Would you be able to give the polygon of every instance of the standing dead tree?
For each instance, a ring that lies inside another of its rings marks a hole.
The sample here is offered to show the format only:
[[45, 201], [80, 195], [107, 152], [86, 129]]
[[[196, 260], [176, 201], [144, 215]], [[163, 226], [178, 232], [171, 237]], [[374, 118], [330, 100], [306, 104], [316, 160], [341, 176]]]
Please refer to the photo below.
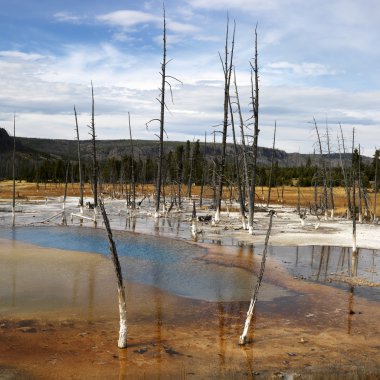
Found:
[[272, 180], [274, 161], [275, 149], [276, 131], [277, 126], [275, 121], [274, 133], [273, 138], [273, 142], [271, 159], [271, 163], [269, 179], [268, 188], [268, 192], [267, 207], [269, 207], [271, 192]]
[[225, 43], [224, 62], [220, 53], [219, 55], [222, 65], [224, 76], [224, 101], [223, 114], [224, 112], [222, 135], [222, 147], [221, 158], [219, 168], [218, 189], [216, 195], [216, 203], [215, 222], [219, 222], [220, 218], [221, 206], [223, 194], [224, 172], [225, 171], [226, 159], [227, 131], [228, 125], [229, 103], [229, 93], [232, 69], [233, 56], [234, 50], [234, 45], [236, 25], [234, 21], [234, 26], [233, 35], [231, 43], [231, 49], [229, 49], [229, 20], [227, 16], [227, 25]]
[[16, 139], [15, 132], [16, 126], [15, 119], [15, 115], [14, 113], [13, 122], [13, 148], [12, 167], [12, 173], [13, 183], [12, 190], [13, 188], [12, 195], [12, 227], [16, 226], [15, 225], [15, 206], [16, 190], [15, 171], [15, 164], [16, 144]]
[[[253, 234], [254, 205], [256, 184], [257, 166], [258, 147], [259, 123], [259, 89], [258, 62], [258, 45], [257, 26], [256, 24], [255, 33], [255, 52], [254, 63], [250, 62], [251, 68], [252, 69], [251, 76], [251, 92], [252, 106], [254, 122], [254, 130], [252, 151], [253, 163], [251, 183], [251, 187], [249, 193], [250, 200], [252, 207], [249, 213], [249, 233]], [[253, 73], [254, 75], [254, 82], [253, 79]]]
[[374, 187], [375, 188], [373, 212], [373, 223], [376, 224], [377, 224], [378, 220], [376, 213], [377, 202], [378, 184], [378, 162], [380, 158], [380, 150], [379, 150], [375, 148], [375, 153], [374, 157], [375, 163], [374, 162], [375, 168]]
[[341, 148], [341, 144], [342, 146], [344, 156], [346, 152], [345, 150], [345, 146], [343, 132], [341, 124], [339, 122], [340, 129], [341, 141], [339, 141], [339, 134], [338, 137], [339, 155], [340, 159], [340, 163], [343, 175], [344, 182], [346, 195], [347, 203], [347, 219], [349, 220], [351, 217], [351, 201], [350, 188], [349, 179], [345, 163], [343, 162]]
[[355, 151], [354, 146], [355, 134], [355, 130], [353, 127], [352, 144], [352, 166], [351, 170], [352, 174], [352, 183], [353, 189], [352, 187], [353, 195], [353, 216], [352, 214], [353, 220], [353, 232], [352, 236], [353, 242], [352, 247], [352, 254], [353, 256], [357, 254], [356, 235], [356, 161], [357, 151]]
[[325, 161], [323, 157], [323, 154], [322, 145], [321, 141], [317, 124], [315, 118], [313, 118], [316, 131], [317, 135], [319, 148], [320, 152], [320, 159], [322, 164], [323, 176], [323, 186], [324, 190], [323, 197], [323, 207], [325, 215], [326, 220], [328, 216], [328, 209], [327, 211], [328, 206], [328, 202], [327, 183], [327, 173]]
[[[244, 123], [241, 109], [238, 89], [235, 70], [234, 71], [234, 84], [236, 101], [239, 118], [239, 122], [241, 138], [242, 150], [243, 167], [243, 171], [244, 175], [243, 175], [245, 186], [245, 193], [249, 192], [250, 186], [249, 178], [248, 163], [248, 157], [246, 143], [246, 139], [244, 129]], [[252, 202], [252, 198], [248, 195], [248, 211], [250, 216], [253, 212], [253, 208], [254, 206]], [[245, 200], [245, 194], [244, 198]]]
[[160, 73], [161, 77], [161, 81], [160, 96], [157, 100], [160, 105], [160, 118], [151, 119], [148, 123], [146, 123], [147, 129], [151, 122], [155, 121], [159, 123], [159, 135], [157, 136], [159, 140], [158, 156], [157, 171], [156, 183], [155, 206], [155, 218], [159, 217], [160, 202], [162, 189], [163, 169], [163, 157], [164, 155], [163, 144], [164, 132], [166, 135], [165, 126], [165, 110], [167, 107], [165, 99], [166, 93], [166, 86], [168, 86], [170, 91], [172, 103], [173, 101], [173, 97], [171, 84], [167, 79], [172, 79], [180, 83], [183, 83], [173, 76], [167, 75], [166, 71], [167, 67], [171, 60], [167, 61], [167, 49], [166, 45], [167, 41], [166, 32], [166, 20], [165, 7], [163, 7], [163, 57], [161, 65], [161, 69]]
[[136, 207], [136, 187], [135, 183], [134, 164], [134, 149], [132, 135], [131, 124], [130, 117], [130, 113], [128, 112], [129, 132], [130, 136], [131, 152], [131, 177], [132, 197], [132, 210], [134, 211]]
[[233, 140], [234, 148], [234, 162], [236, 173], [237, 184], [239, 197], [239, 202], [240, 210], [242, 225], [243, 229], [246, 229], [245, 203], [245, 200], [241, 178], [240, 167], [238, 158], [239, 156], [239, 151], [236, 137], [235, 128], [234, 115], [231, 102], [231, 98], [229, 96], [229, 104], [231, 119], [231, 124]]
[[245, 324], [242, 335], [241, 335], [238, 343], [242, 345], [246, 343], [247, 337], [248, 332], [254, 311], [259, 291], [264, 273], [267, 253], [267, 249], [270, 235], [271, 231], [274, 212], [275, 211], [271, 210], [270, 215], [269, 223], [265, 240], [264, 250], [263, 251], [261, 265], [259, 275], [257, 279], [256, 285], [253, 289], [249, 307]]
[[82, 215], [83, 213], [83, 181], [82, 176], [81, 157], [80, 141], [79, 134], [79, 129], [78, 124], [76, 107], [74, 106], [75, 123], [76, 129], [75, 127], [77, 139], [77, 150], [78, 156], [79, 176], [80, 196], [79, 200], [80, 212]]
[[113, 239], [112, 232], [109, 221], [103, 202], [101, 198], [99, 198], [99, 203], [103, 219], [106, 229], [108, 237], [110, 251], [117, 279], [118, 293], [119, 315], [120, 320], [119, 331], [118, 348], [127, 348], [127, 333], [128, 329], [127, 322], [127, 315], [126, 298], [121, 267], [117, 252], [116, 245]]
[[93, 84], [91, 80], [92, 107], [91, 122], [91, 124], [87, 127], [91, 128], [89, 133], [92, 139], [92, 144], [93, 166], [93, 187], [94, 207], [94, 211], [96, 215], [96, 208], [98, 205], [98, 166], [96, 152], [96, 142], [95, 123], [95, 119], [94, 115], [95, 111], [94, 100], [94, 93]]
[[330, 204], [330, 215], [331, 219], [334, 219], [334, 210], [335, 206], [334, 197], [333, 187], [332, 174], [331, 152], [330, 143], [330, 136], [327, 121], [326, 124], [326, 133], [327, 145], [327, 149], [329, 164], [329, 169], [328, 174], [329, 174], [328, 178], [329, 184]]

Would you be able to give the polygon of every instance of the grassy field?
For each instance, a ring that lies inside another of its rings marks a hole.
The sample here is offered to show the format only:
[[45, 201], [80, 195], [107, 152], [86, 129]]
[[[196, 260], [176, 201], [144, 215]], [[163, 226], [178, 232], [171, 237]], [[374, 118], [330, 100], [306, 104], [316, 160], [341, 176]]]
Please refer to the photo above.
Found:
[[[48, 197], [52, 197], [63, 196], [65, 187], [63, 183], [53, 183], [39, 184], [22, 181], [23, 182], [16, 182], [16, 199], [20, 200], [37, 199], [42, 199]], [[274, 187], [271, 191], [271, 204], [280, 204], [296, 206], [298, 201], [298, 191], [296, 186], [285, 186], [283, 189]], [[346, 209], [346, 195], [343, 187], [334, 187], [335, 214], [340, 215], [344, 214]], [[314, 204], [314, 187], [300, 187], [300, 202], [301, 208], [309, 207], [309, 204]], [[123, 186], [123, 192], [119, 184], [115, 186], [107, 184], [102, 186], [102, 193], [106, 195], [114, 195], [120, 197], [125, 193], [125, 186]], [[2, 181], [0, 184], [0, 199], [6, 200], [12, 198], [12, 181]], [[268, 187], [256, 187], [256, 204], [267, 205]], [[154, 192], [154, 187], [151, 183], [146, 185], [137, 185], [136, 190], [137, 194], [152, 195]], [[67, 196], [79, 196], [79, 183], [69, 183], [67, 189]], [[229, 188], [224, 188], [224, 199], [233, 201], [237, 199], [237, 191], [231, 192]], [[92, 197], [91, 185], [87, 182], [84, 187], [84, 197], [88, 198]], [[367, 190], [371, 212], [373, 212], [374, 198], [374, 192], [371, 190]], [[165, 195], [169, 198], [173, 191], [177, 191], [177, 186], [165, 186]], [[197, 198], [200, 193], [200, 186], [192, 186], [192, 195]], [[208, 187], [204, 191], [204, 198], [211, 198], [213, 193], [212, 188]], [[377, 214], [379, 217], [380, 211], [380, 194], [377, 198]], [[318, 200], [323, 196], [323, 187], [318, 188]], [[186, 189], [184, 185], [182, 191], [182, 195], [186, 195]]]

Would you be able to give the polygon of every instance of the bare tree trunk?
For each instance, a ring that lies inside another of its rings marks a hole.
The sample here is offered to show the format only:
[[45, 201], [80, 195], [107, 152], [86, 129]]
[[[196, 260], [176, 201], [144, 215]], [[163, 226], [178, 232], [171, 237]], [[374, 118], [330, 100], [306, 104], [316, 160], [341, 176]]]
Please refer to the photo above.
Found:
[[132, 195], [132, 210], [135, 210], [136, 206], [136, 188], [135, 183], [134, 164], [134, 148], [133, 143], [131, 125], [130, 118], [130, 114], [128, 111], [129, 131], [130, 136], [131, 152], [131, 175]]
[[206, 133], [205, 131], [204, 144], [204, 149], [203, 158], [205, 162], [205, 164], [202, 169], [201, 187], [200, 192], [200, 202], [199, 207], [202, 208], [203, 201], [203, 197], [205, 182], [205, 173], [207, 169], [206, 160], [206, 150], [207, 142], [206, 137]]
[[216, 154], [215, 141], [215, 132], [213, 135], [213, 161], [212, 180], [213, 199], [212, 202], [213, 207], [216, 211], [216, 176], [217, 164], [216, 160], [217, 160]]
[[377, 173], [378, 171], [378, 162], [380, 158], [379, 154], [380, 152], [375, 147], [375, 173], [374, 184], [375, 188], [374, 201], [373, 221], [376, 225], [377, 223], [377, 217], [376, 213], [377, 203], [378, 181]]
[[246, 229], [245, 205], [241, 180], [240, 167], [239, 169], [238, 154], [239, 156], [238, 148], [236, 140], [235, 127], [232, 106], [230, 96], [229, 98], [229, 105], [231, 117], [231, 125], [233, 138], [234, 150], [234, 161], [236, 172], [237, 179], [237, 183], [239, 198], [240, 211], [242, 224], [243, 229]]
[[83, 184], [82, 173], [81, 158], [80, 141], [79, 134], [79, 130], [77, 116], [76, 108], [74, 105], [74, 111], [76, 128], [77, 142], [78, 161], [79, 169], [79, 177], [80, 195], [79, 202], [80, 210], [81, 215], [83, 212]]
[[90, 131], [89, 133], [92, 138], [92, 143], [93, 165], [93, 185], [94, 207], [94, 212], [96, 215], [96, 208], [98, 205], [98, 166], [96, 154], [96, 135], [95, 131], [94, 108], [94, 95], [93, 84], [91, 80], [92, 103], [92, 116], [91, 120]]
[[256, 183], [257, 165], [258, 145], [259, 123], [259, 96], [258, 73], [258, 54], [257, 31], [257, 26], [256, 24], [255, 33], [255, 51], [254, 66], [251, 62], [251, 67], [254, 73], [255, 77], [255, 84], [253, 84], [253, 79], [251, 74], [251, 94], [253, 111], [254, 125], [253, 150], [253, 168], [252, 173], [250, 194], [251, 202], [253, 206], [251, 212], [249, 216], [249, 230], [250, 234], [253, 234], [254, 205]]
[[334, 201], [333, 184], [332, 177], [332, 166], [331, 159], [330, 140], [329, 131], [327, 121], [326, 124], [326, 132], [327, 144], [329, 163], [329, 183], [330, 203], [330, 215], [331, 219], [334, 219], [334, 210], [335, 206]]
[[272, 177], [274, 162], [275, 147], [276, 133], [276, 120], [275, 123], [273, 139], [272, 152], [271, 160], [270, 175], [269, 177], [268, 192], [267, 207], [269, 207], [271, 193], [272, 181]]
[[68, 180], [69, 170], [70, 162], [68, 159], [65, 175], [65, 184], [63, 201], [62, 208], [63, 208], [62, 215], [62, 224], [65, 225], [67, 224], [66, 218], [65, 207], [66, 200], [67, 196]]
[[[226, 154], [226, 148], [227, 130], [228, 124], [229, 102], [229, 94], [233, 57], [234, 48], [235, 30], [235, 23], [231, 45], [231, 49], [230, 53], [228, 47], [229, 31], [229, 21], [227, 18], [227, 25], [225, 45], [225, 52], [224, 63], [220, 55], [220, 57], [224, 73], [224, 114], [222, 136], [222, 152], [220, 165], [219, 172], [219, 182], [218, 186], [215, 219], [218, 223], [220, 219], [221, 205], [223, 194], [223, 187], [225, 166]], [[230, 60], [228, 60], [228, 55], [230, 54]]]
[[357, 251], [356, 238], [356, 182], [356, 171], [355, 164], [354, 149], [355, 129], [353, 128], [352, 149], [352, 173], [353, 193], [353, 241], [353, 245], [352, 252], [353, 256], [356, 255]]
[[274, 211], [270, 211], [270, 215], [269, 224], [265, 240], [264, 251], [263, 250], [261, 265], [259, 275], [256, 284], [255, 288], [253, 289], [250, 303], [245, 324], [242, 335], [241, 335], [238, 343], [242, 345], [246, 343], [247, 336], [250, 325], [254, 311], [255, 305], [257, 300], [259, 289], [261, 285], [262, 280], [264, 273], [266, 260], [267, 250], [270, 234], [272, 226], [272, 222]]
[[110, 225], [108, 217], [105, 210], [104, 205], [101, 199], [99, 199], [99, 203], [101, 210], [104, 222], [108, 236], [109, 246], [110, 251], [117, 279], [118, 293], [119, 315], [120, 321], [118, 345], [119, 348], [127, 348], [127, 334], [128, 330], [127, 321], [127, 315], [126, 298], [121, 267], [118, 256], [115, 242], [114, 242]]
[[361, 179], [361, 154], [360, 143], [359, 145], [359, 149], [358, 154], [359, 152], [358, 161], [358, 220], [361, 225], [363, 221], [362, 210], [362, 194], [361, 190], [362, 186]]
[[15, 204], [16, 190], [15, 171], [15, 161], [16, 145], [15, 128], [16, 130], [15, 115], [14, 113], [13, 124], [13, 148], [12, 167], [12, 173], [13, 183], [12, 190], [13, 188], [12, 195], [12, 227], [15, 227]]
[[[347, 219], [349, 220], [351, 217], [351, 209], [350, 192], [350, 188], [347, 174], [344, 163], [343, 164], [341, 151], [340, 149], [339, 138], [338, 136], [339, 153], [340, 159], [340, 163], [342, 170], [344, 180], [345, 188], [347, 203]], [[340, 128], [342, 142], [343, 154], [345, 154], [345, 149], [344, 138], [341, 124], [339, 124]]]
[[[235, 69], [234, 71], [234, 83], [236, 100], [239, 117], [240, 132], [241, 134], [242, 150], [244, 174], [244, 177], [246, 192], [250, 193], [250, 186], [248, 168], [247, 155], [246, 140], [245, 142], [244, 124], [241, 109], [238, 90]], [[250, 216], [253, 212], [253, 206], [252, 200], [250, 196], [248, 196], [248, 211]], [[253, 232], [253, 225], [249, 225], [249, 230]], [[245, 195], [244, 198], [245, 201]]]
[[157, 175], [156, 182], [156, 189], [155, 212], [155, 217], [159, 216], [160, 203], [162, 180], [163, 151], [163, 140], [165, 120], [165, 102], [166, 80], [166, 56], [167, 52], [166, 47], [166, 25], [165, 8], [163, 8], [163, 19], [164, 23], [163, 28], [163, 58], [161, 66], [161, 87], [160, 112], [160, 117], [159, 121], [160, 123], [159, 142], [158, 165]]
[[323, 206], [326, 220], [328, 216], [327, 211], [328, 213], [328, 204], [327, 185], [327, 174], [325, 162], [323, 158], [323, 154], [321, 141], [317, 125], [315, 118], [314, 117], [314, 122], [319, 144], [321, 160], [323, 171], [323, 184], [324, 188], [323, 201]]

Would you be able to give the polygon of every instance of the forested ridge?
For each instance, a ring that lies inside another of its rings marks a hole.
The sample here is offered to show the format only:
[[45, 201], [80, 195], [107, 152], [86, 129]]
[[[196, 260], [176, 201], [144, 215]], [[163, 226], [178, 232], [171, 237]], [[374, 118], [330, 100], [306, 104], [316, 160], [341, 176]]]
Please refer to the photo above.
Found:
[[[68, 165], [70, 181], [78, 182], [77, 142], [73, 140], [63, 140], [16, 137], [16, 179], [37, 182], [64, 182]], [[177, 182], [185, 184], [189, 182], [200, 184], [203, 176], [206, 183], [211, 181], [212, 168], [217, 161], [220, 154], [221, 144], [209, 142], [205, 143], [198, 140], [182, 142], [167, 140], [164, 145], [164, 168], [166, 183]], [[275, 148], [273, 176], [275, 185], [284, 185], [294, 184], [294, 179], [299, 180], [300, 186], [312, 186], [319, 166], [319, 155], [309, 154], [289, 153]], [[121, 140], [97, 140], [97, 151], [101, 180], [110, 183], [130, 180], [131, 172], [131, 145], [129, 140], [125, 139]], [[156, 161], [158, 146], [155, 140], [134, 140], [134, 160], [136, 181], [142, 183], [154, 183], [157, 167]], [[0, 128], [0, 179], [11, 179], [13, 139], [4, 128]], [[260, 147], [258, 151], [258, 164], [257, 179], [259, 185], [268, 185], [272, 148]], [[90, 182], [92, 170], [91, 157], [91, 140], [81, 140], [82, 164], [85, 182]], [[368, 186], [370, 182], [374, 180], [374, 170], [373, 158], [361, 156], [363, 176], [363, 184]], [[331, 164], [331, 175], [336, 186], [340, 185], [343, 180], [340, 167], [340, 159], [339, 154], [335, 153], [328, 156]], [[234, 148], [232, 144], [227, 144], [226, 182], [234, 182], [235, 178]], [[344, 154], [341, 158], [347, 163], [351, 163], [351, 154]]]

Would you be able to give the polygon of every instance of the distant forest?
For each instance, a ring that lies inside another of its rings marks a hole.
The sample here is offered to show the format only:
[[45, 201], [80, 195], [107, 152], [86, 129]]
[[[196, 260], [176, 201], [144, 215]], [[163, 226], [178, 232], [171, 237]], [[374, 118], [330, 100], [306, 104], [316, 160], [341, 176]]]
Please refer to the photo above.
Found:
[[[16, 137], [16, 179], [40, 183], [65, 182], [67, 177], [69, 182], [79, 182], [79, 171], [77, 155], [77, 142], [72, 140], [35, 139]], [[166, 142], [165, 146], [163, 171], [166, 184], [175, 183], [186, 184], [190, 183], [212, 185], [218, 165], [218, 159], [220, 155], [221, 145], [210, 142], [206, 143], [198, 141]], [[310, 155], [294, 153], [290, 154], [276, 149], [273, 156], [272, 186], [290, 185], [311, 186], [322, 183], [321, 159], [325, 160], [333, 186], [344, 186], [342, 167], [349, 168], [352, 164], [352, 154]], [[131, 183], [132, 161], [130, 140], [98, 140], [97, 146], [100, 181], [104, 183]], [[134, 174], [136, 183], [154, 183], [157, 169], [157, 145], [156, 141], [136, 140], [134, 144]], [[0, 128], [0, 180], [12, 179], [13, 137], [9, 136], [5, 129]], [[268, 186], [271, 167], [272, 149], [259, 147], [257, 178], [258, 186]], [[364, 187], [370, 187], [375, 178], [375, 158], [360, 156], [356, 153], [356, 166], [360, 161], [361, 181]], [[82, 173], [85, 182], [92, 182], [92, 164], [90, 150], [90, 141], [81, 141]], [[239, 172], [234, 160], [234, 147], [228, 143], [225, 177], [226, 186], [235, 183]]]

